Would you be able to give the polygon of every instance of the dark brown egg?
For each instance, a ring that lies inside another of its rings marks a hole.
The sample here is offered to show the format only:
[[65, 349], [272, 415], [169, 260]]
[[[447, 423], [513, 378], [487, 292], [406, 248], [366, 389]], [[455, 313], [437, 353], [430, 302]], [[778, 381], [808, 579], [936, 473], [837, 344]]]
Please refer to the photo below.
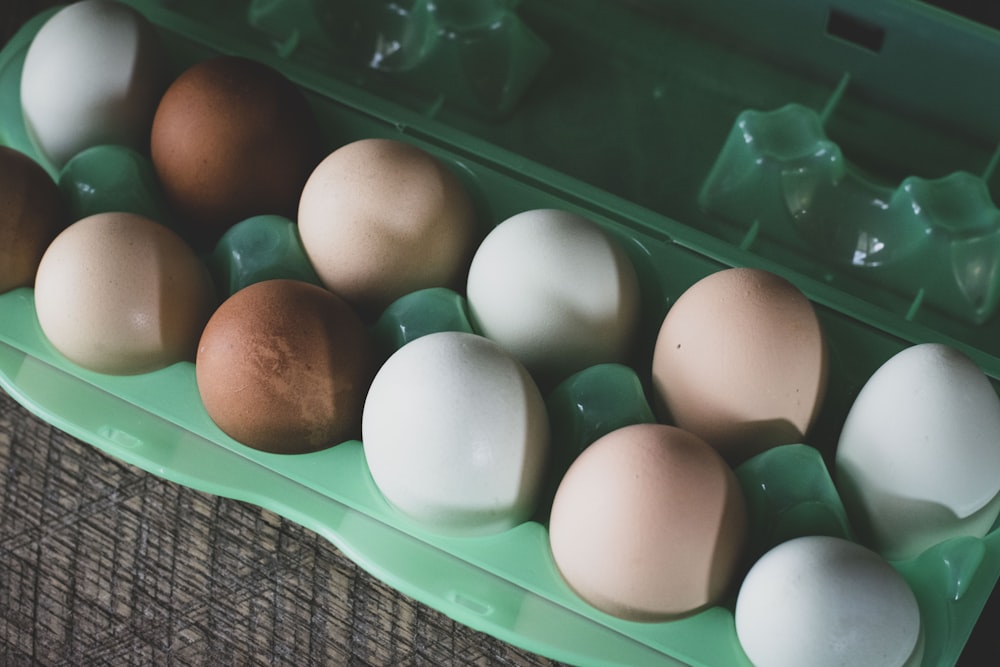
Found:
[[154, 117], [151, 138], [151, 157], [166, 194], [177, 211], [193, 242], [201, 246], [215, 241], [230, 225], [257, 214], [278, 214], [293, 218], [303, 185], [321, 156], [318, 126], [302, 93], [282, 74], [264, 64], [242, 57], [220, 56], [196, 64], [181, 74], [165, 92]]
[[64, 225], [63, 214], [58, 187], [43, 169], [29, 157], [13, 149], [0, 146], [0, 294], [20, 286], [32, 286], [38, 265], [47, 246]]
[[362, 405], [373, 374], [373, 356], [365, 328], [352, 307], [334, 293], [309, 283], [280, 279], [255, 283], [235, 293], [218, 308], [203, 331], [196, 358], [196, 375], [199, 392], [209, 416], [229, 436], [250, 447], [276, 453], [301, 453], [319, 450], [359, 436]]

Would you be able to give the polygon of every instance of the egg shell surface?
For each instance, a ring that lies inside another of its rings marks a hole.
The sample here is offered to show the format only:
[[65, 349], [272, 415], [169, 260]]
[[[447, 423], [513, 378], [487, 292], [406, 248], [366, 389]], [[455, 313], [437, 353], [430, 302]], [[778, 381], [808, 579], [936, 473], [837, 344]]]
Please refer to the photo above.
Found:
[[849, 411], [836, 448], [836, 480], [849, 510], [878, 551], [890, 559], [908, 558], [949, 537], [963, 535], [984, 537], [1000, 513], [1000, 399], [986, 375], [963, 353], [947, 345], [928, 343], [910, 346], [887, 360], [867, 381]]
[[236, 292], [220, 305], [206, 326], [200, 340], [195, 364], [198, 389], [207, 413], [221, 429], [236, 440], [255, 449], [282, 454], [294, 454], [320, 450], [358, 436], [363, 402], [373, 371], [372, 351], [363, 323], [345, 300], [319, 286], [293, 279], [274, 279], [256, 282]]
[[100, 0], [84, 0], [66, 6], [48, 19], [35, 36], [28, 49], [23, 66], [20, 91], [23, 115], [28, 135], [41, 154], [57, 168], [85, 148], [100, 144], [122, 144], [143, 152], [148, 149], [150, 128], [156, 107], [166, 83], [162, 47], [153, 28], [141, 14], [123, 3]]
[[849, 665], [864, 665], [868, 667], [917, 667], [922, 662], [923, 646], [920, 612], [915, 596], [903, 577], [876, 553], [856, 543], [830, 536], [803, 536], [781, 543], [766, 553], [753, 565], [742, 583], [737, 599], [735, 614], [737, 637], [754, 667], [843, 667]]
[[467, 291], [470, 315], [477, 330], [512, 352], [540, 381], [555, 382], [592, 365], [626, 361], [639, 315], [639, 284], [632, 262], [618, 242], [591, 220], [567, 211], [548, 209], [527, 210], [508, 218], [492, 229], [477, 249], [469, 269]]
[[619, 428], [596, 440], [574, 461], [560, 483], [552, 505], [549, 526], [551, 552], [561, 576], [578, 595], [597, 608], [615, 616], [635, 621], [664, 621], [688, 615], [717, 602], [734, 581], [743, 553], [747, 532], [747, 512], [744, 497], [734, 473], [714, 449], [701, 438], [673, 426], [658, 424], [637, 424]]
[[150, 147], [152, 162], [166, 195], [186, 229], [186, 234], [200, 245], [214, 243], [225, 230], [244, 219], [258, 215], [273, 214], [293, 218], [302, 188], [321, 155], [318, 125], [302, 92], [278, 71], [262, 63], [238, 56], [215, 56], [191, 66], [172, 82], [158, 105], [152, 125]]
[[773, 446], [802, 442], [819, 413], [827, 386], [827, 350], [821, 325], [809, 299], [790, 282], [771, 272], [750, 268], [731, 268], [712, 273], [685, 290], [665, 315], [656, 341], [652, 365], [652, 378], [657, 410], [662, 419], [697, 434], [718, 449], [732, 466]]
[[525, 368], [495, 342], [469, 332], [436, 332], [415, 339], [394, 352], [377, 373], [365, 402], [362, 430], [365, 454], [374, 482], [389, 503], [428, 530], [444, 534], [475, 535], [498, 533], [529, 519], [536, 506], [549, 450], [549, 423], [542, 396]]
[[47, 248], [39, 264], [35, 282], [35, 306], [42, 332], [58, 351], [73, 362], [88, 369], [109, 374], [130, 374], [146, 372], [183, 360], [192, 359], [201, 331], [215, 304], [214, 290], [207, 270], [190, 247], [178, 235], [162, 225], [134, 213], [101, 213], [79, 220], [62, 231]]
[[0, 293], [19, 287], [32, 285], [41, 259], [48, 245], [65, 224], [64, 213], [58, 187], [41, 166], [26, 155], [8, 147], [0, 146], [0, 237]]
[[358, 306], [377, 313], [405, 294], [429, 287], [455, 287], [462, 283], [478, 236], [472, 203], [462, 183], [442, 162], [417, 146], [391, 139], [371, 138], [352, 142], [333, 151], [313, 170], [302, 192], [298, 210], [298, 223], [302, 242], [311, 263], [325, 285]]

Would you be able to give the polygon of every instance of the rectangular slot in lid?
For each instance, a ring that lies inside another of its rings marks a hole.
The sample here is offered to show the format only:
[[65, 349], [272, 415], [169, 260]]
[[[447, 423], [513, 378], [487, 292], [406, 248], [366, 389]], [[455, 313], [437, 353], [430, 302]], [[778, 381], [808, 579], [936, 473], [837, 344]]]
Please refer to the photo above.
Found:
[[831, 9], [827, 19], [826, 30], [827, 34], [831, 36], [858, 46], [874, 53], [879, 53], [884, 43], [886, 33], [884, 28], [878, 25], [837, 9]]

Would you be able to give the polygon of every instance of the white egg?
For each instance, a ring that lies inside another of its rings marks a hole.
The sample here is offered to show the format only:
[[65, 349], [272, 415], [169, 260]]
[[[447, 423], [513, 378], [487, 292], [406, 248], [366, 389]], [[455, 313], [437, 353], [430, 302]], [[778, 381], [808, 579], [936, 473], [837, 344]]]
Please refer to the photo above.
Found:
[[403, 346], [384, 363], [371, 385], [363, 411], [361, 436], [373, 481], [391, 505], [429, 529], [442, 533], [472, 535], [500, 532], [528, 519], [536, 507], [549, 447], [549, 421], [541, 394], [523, 366], [494, 342], [472, 333], [442, 332], [425, 335]]
[[164, 85], [161, 47], [153, 28], [143, 16], [127, 5], [103, 0], [85, 0], [67, 6], [48, 19], [30, 44], [22, 70], [21, 101], [26, 130], [39, 152], [57, 168], [83, 149], [97, 144], [122, 144], [138, 150], [147, 149], [153, 115]]
[[477, 330], [509, 350], [539, 379], [557, 381], [574, 372], [599, 363], [624, 361], [630, 349], [639, 308], [639, 289], [635, 269], [621, 246], [594, 222], [569, 212], [549, 209], [524, 211], [500, 223], [482, 242], [473, 259], [467, 280], [467, 294], [471, 317]]
[[736, 634], [748, 658], [757, 667], [842, 667], [848, 665], [863, 665], [867, 667], [916, 667], [923, 658], [923, 639], [919, 609], [914, 594], [900, 574], [874, 552], [858, 544], [839, 538], [824, 536], [807, 536], [785, 541], [764, 554], [752, 567], [741, 585], [735, 609]]
[[890, 560], [914, 557], [932, 545], [954, 536], [984, 537], [1000, 513], [1000, 399], [985, 374], [964, 354], [944, 344], [922, 344], [908, 347], [888, 360], [872, 375], [855, 400], [843, 427], [836, 453], [836, 481], [845, 503], [865, 541]]

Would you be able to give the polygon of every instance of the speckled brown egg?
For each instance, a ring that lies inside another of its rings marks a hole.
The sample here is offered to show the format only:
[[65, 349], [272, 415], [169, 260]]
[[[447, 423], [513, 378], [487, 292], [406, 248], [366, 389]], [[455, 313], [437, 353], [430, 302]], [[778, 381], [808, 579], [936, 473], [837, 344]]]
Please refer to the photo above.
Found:
[[218, 56], [191, 66], [172, 83], [159, 103], [153, 122], [150, 147], [152, 160], [165, 192], [192, 237], [198, 243], [215, 241], [230, 225], [257, 214], [278, 214], [293, 218], [302, 187], [321, 154], [318, 127], [303, 94], [281, 73], [259, 62], [237, 56]]
[[64, 222], [59, 190], [55, 183], [41, 167], [26, 155], [13, 149], [0, 146], [0, 294], [19, 286], [32, 286], [38, 265], [47, 246], [63, 226]]
[[201, 398], [211, 419], [232, 438], [255, 449], [284, 454], [303, 453], [323, 449], [359, 435], [363, 401], [373, 374], [373, 355], [362, 321], [347, 302], [330, 291], [308, 283], [283, 278], [254, 283], [230, 296], [214, 313], [203, 332], [196, 357], [196, 379]]
[[443, 162], [421, 148], [402, 141], [373, 138], [355, 141], [333, 151], [316, 168], [304, 187], [298, 211], [298, 222], [303, 245], [310, 260], [325, 285], [364, 310], [377, 312], [402, 295], [424, 288], [462, 284], [478, 236], [473, 207], [461, 181]]

